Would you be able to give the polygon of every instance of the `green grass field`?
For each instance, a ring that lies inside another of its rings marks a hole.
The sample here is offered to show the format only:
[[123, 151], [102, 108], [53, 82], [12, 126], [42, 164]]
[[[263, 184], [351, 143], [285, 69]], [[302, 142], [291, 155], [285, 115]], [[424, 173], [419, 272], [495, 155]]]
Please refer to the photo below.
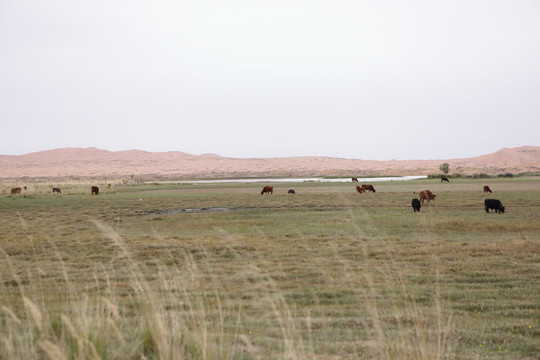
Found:
[[[115, 186], [91, 197], [89, 185], [61, 184], [63, 195], [51, 194], [52, 184], [32, 184], [20, 195], [8, 195], [10, 184], [2, 184], [0, 202], [0, 359], [463, 359], [540, 359], [540, 177], [509, 179], [453, 180], [448, 184], [432, 180], [373, 183], [378, 193], [357, 194], [353, 183], [322, 183], [274, 184], [274, 195], [259, 195], [263, 184], [149, 185]], [[410, 205], [414, 191], [429, 189], [438, 197], [415, 214]], [[485, 198], [500, 199], [507, 209], [505, 214], [486, 213], [482, 205]], [[483, 194], [482, 185], [489, 185], [494, 193]], [[286, 194], [293, 187], [297, 195]]]

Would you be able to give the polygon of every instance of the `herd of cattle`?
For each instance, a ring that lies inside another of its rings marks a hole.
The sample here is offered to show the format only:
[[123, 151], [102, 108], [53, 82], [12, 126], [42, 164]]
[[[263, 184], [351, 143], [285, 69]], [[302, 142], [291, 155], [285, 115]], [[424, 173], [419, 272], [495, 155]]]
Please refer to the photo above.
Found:
[[[419, 198], [412, 198], [411, 205], [414, 211], [415, 212], [419, 212], [422, 205], [426, 200], [428, 205], [430, 201], [435, 200], [436, 195], [429, 190], [423, 190], [418, 193]], [[484, 203], [485, 207], [485, 211], [489, 213], [489, 210], [495, 210], [496, 213], [504, 213], [505, 209], [500, 200], [494, 199], [485, 199]], [[376, 193], [375, 188], [370, 184], [356, 185], [356, 192], [361, 193], [371, 192]], [[268, 194], [273, 195], [273, 186], [268, 185], [263, 187], [260, 195]], [[484, 193], [492, 193], [491, 189], [487, 186], [483, 186]], [[441, 177], [441, 182], [449, 182], [448, 177]], [[295, 194], [295, 190], [291, 189], [287, 191], [290, 194]], [[358, 179], [353, 177], [351, 182], [358, 182]], [[413, 194], [417, 194], [414, 191]]]
[[[428, 205], [430, 201], [435, 200], [436, 195], [429, 190], [423, 190], [418, 193], [418, 198], [412, 198], [411, 204], [414, 212], [419, 212], [421, 207], [426, 200]], [[500, 200], [494, 199], [485, 199], [484, 203], [485, 207], [485, 211], [489, 213], [489, 210], [495, 210], [496, 213], [504, 213], [505, 209]], [[370, 184], [356, 185], [356, 191], [359, 193], [371, 192], [376, 193], [375, 188]], [[273, 195], [273, 186], [268, 185], [263, 187], [260, 195], [268, 194]], [[10, 190], [12, 195], [20, 194], [23, 188], [19, 187], [15, 187]], [[99, 186], [91, 186], [91, 195], [99, 195]], [[484, 193], [492, 193], [492, 190], [487, 186], [483, 186]], [[60, 194], [62, 193], [60, 188], [53, 187], [52, 192]], [[449, 182], [448, 178], [443, 176], [440, 182]], [[292, 189], [288, 190], [288, 194], [295, 194], [295, 190]], [[358, 178], [352, 178], [352, 182], [358, 182]], [[111, 183], [106, 186], [111, 189]], [[24, 188], [26, 191], [26, 186]]]
[[[11, 195], [21, 194], [22, 188], [20, 187], [15, 187], [11, 189]], [[99, 187], [97, 186], [91, 186], [91, 195], [98, 195], [99, 193]], [[53, 187], [52, 189], [52, 193], [55, 193], [62, 194], [61, 189], [57, 187]], [[111, 184], [109, 184], [108, 183], [107, 188], [111, 188]], [[27, 187], [25, 185], [24, 189], [26, 190]]]

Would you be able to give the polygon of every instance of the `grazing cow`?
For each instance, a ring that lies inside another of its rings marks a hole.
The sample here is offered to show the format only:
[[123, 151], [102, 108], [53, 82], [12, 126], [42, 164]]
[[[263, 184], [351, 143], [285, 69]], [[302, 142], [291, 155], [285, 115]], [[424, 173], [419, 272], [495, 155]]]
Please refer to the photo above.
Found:
[[22, 189], [20, 187], [16, 187], [11, 189], [11, 193], [12, 195], [15, 194], [20, 194]]
[[107, 186], [107, 188], [109, 188], [110, 189], [112, 185], [109, 183]]
[[27, 189], [27, 186], [23, 186], [23, 188], [26, 192]]
[[449, 182], [449, 179], [447, 177], [443, 176], [441, 178], [441, 182]]
[[61, 194], [61, 189], [59, 188], [54, 187], [52, 190], [53, 193], [57, 193]]
[[358, 179], [354, 177], [352, 178], [352, 182], [358, 182]]
[[419, 199], [415, 198], [413, 198], [411, 202], [414, 212], [420, 212], [421, 204]]
[[264, 186], [264, 187], [261, 192], [261, 195], [266, 194], [264, 193], [269, 194], [273, 194], [273, 186], [269, 185], [270, 186]]
[[288, 192], [288, 194], [295, 194], [295, 190], [291, 189], [289, 189]]
[[483, 192], [486, 193], [492, 193], [491, 188], [490, 190], [489, 186], [483, 186]]
[[428, 205], [430, 201], [435, 199], [436, 195], [431, 192], [432, 191], [426, 190], [422, 190], [424, 191], [419, 192], [419, 199], [422, 205], [423, 203], [424, 205], [424, 201], [427, 200]]
[[369, 191], [373, 192], [375, 193], [376, 191], [372, 185], [368, 184], [362, 184], [362, 189], [363, 187], [366, 192]]
[[503, 213], [505, 212], [505, 208], [502, 204], [500, 200], [494, 199], [485, 199], [484, 204], [485, 202], [485, 210], [488, 214], [489, 213], [489, 209], [494, 209], [496, 213]]
[[357, 185], [356, 187], [356, 191], [359, 193], [365, 193], [366, 191], [364, 187], [360, 186]]
[[92, 186], [91, 189], [91, 194], [94, 195], [98, 195], [99, 193], [99, 187], [95, 186]]

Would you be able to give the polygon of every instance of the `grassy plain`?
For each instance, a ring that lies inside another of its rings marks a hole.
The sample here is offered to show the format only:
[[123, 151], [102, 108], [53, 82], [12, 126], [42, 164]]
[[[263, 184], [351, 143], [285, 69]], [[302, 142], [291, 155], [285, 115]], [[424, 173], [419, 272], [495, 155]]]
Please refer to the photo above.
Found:
[[[511, 179], [455, 180], [443, 185], [437, 180], [373, 183], [378, 193], [356, 194], [353, 183], [318, 183], [274, 184], [274, 195], [259, 195], [263, 184], [185, 184], [116, 186], [92, 197], [88, 185], [61, 184], [63, 195], [51, 194], [52, 184], [32, 184], [20, 195], [8, 195], [9, 184], [2, 185], [0, 199], [0, 359], [50, 358], [55, 359], [482, 359], [537, 359], [540, 352], [540, 177]], [[431, 189], [438, 198], [415, 214], [409, 205], [414, 191]], [[485, 213], [482, 202], [486, 197], [500, 199], [506, 207], [506, 214]], [[482, 185], [489, 185], [494, 194], [482, 194]], [[286, 194], [293, 187], [297, 195]]]

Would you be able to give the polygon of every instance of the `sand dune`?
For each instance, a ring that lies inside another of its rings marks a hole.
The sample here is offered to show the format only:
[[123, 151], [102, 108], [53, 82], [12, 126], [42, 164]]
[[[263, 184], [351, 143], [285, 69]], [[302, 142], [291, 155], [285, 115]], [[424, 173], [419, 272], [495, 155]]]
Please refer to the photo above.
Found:
[[135, 176], [142, 178], [210, 178], [233, 177], [288, 176], [346, 176], [385, 175], [423, 175], [440, 173], [438, 166], [445, 161], [449, 163], [451, 172], [467, 174], [478, 173], [486, 173], [493, 174], [509, 172], [515, 173], [540, 171], [540, 146], [525, 146], [516, 148], [504, 148], [492, 154], [469, 158], [426, 160], [393, 160], [387, 161], [317, 157], [262, 158], [239, 159], [223, 157], [213, 154], [194, 155], [177, 151], [155, 153], [136, 150], [114, 152], [92, 148], [63, 148], [16, 156], [0, 155], [0, 178], [7, 179], [28, 177], [33, 178], [68, 177], [83, 178], [119, 178]]

